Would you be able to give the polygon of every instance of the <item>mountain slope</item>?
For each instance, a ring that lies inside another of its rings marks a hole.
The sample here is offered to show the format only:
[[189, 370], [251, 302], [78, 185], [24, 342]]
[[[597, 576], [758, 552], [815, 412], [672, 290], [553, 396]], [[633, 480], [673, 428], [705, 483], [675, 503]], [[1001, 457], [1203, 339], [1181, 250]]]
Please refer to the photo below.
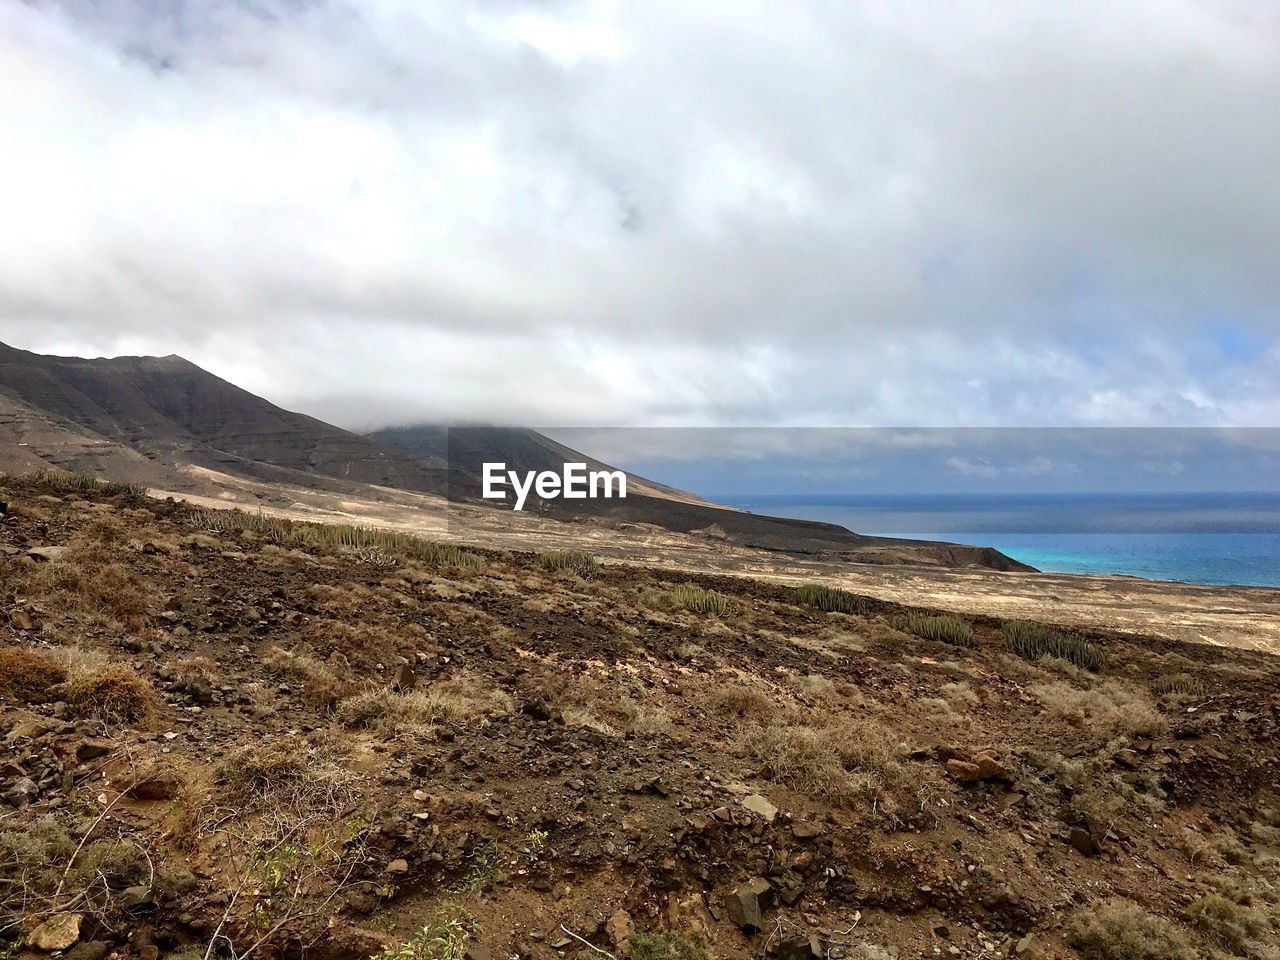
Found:
[[[412, 491], [444, 492], [444, 473], [395, 449], [300, 414], [288, 412], [176, 356], [91, 359], [45, 356], [0, 345], [0, 396], [19, 421], [23, 411], [64, 435], [55, 457], [45, 458], [59, 466], [97, 472], [102, 459], [91, 456], [92, 442], [120, 445], [157, 464], [154, 473], [172, 479], [188, 464], [258, 478], [305, 483], [316, 475], [343, 481], [391, 486]], [[6, 449], [5, 461], [30, 460]], [[128, 457], [111, 457], [112, 464]], [[87, 438], [78, 444], [71, 437]]]
[[[197, 469], [294, 488], [324, 489], [341, 494], [368, 495], [372, 486], [479, 502], [482, 463], [503, 462], [514, 470], [560, 470], [565, 462], [584, 462], [599, 470], [607, 465], [527, 429], [410, 427], [363, 437], [304, 415], [286, 411], [176, 356], [91, 359], [39, 355], [0, 344], [0, 470], [18, 473], [49, 465], [186, 493], [212, 493], [219, 483]], [[863, 537], [835, 525], [753, 515], [703, 502], [692, 494], [630, 475], [626, 500], [553, 500], [529, 505], [549, 518], [609, 525], [648, 524], [675, 532], [705, 535], [740, 546], [860, 562], [986, 567], [1001, 570], [1029, 569], [991, 549]]]
[[[466, 490], [479, 483], [485, 462], [506, 463], [510, 469], [559, 472], [565, 463], [585, 463], [589, 470], [613, 470], [617, 468], [568, 447], [534, 430], [516, 427], [448, 427], [433, 425], [388, 428], [368, 434], [370, 439], [398, 448], [422, 461], [447, 465]], [[628, 473], [628, 492], [660, 499], [706, 505], [704, 501], [695, 494]]]

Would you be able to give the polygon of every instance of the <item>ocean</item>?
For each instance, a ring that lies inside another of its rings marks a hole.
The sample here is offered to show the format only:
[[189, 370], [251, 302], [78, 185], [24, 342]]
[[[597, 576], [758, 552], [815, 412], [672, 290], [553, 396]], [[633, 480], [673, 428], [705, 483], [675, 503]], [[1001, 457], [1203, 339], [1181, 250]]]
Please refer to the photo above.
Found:
[[1047, 572], [1120, 575], [1203, 584], [1280, 587], [1280, 493], [1093, 494], [959, 494], [717, 495], [715, 500], [757, 513], [833, 522], [862, 534], [947, 541], [992, 546], [1013, 558]]

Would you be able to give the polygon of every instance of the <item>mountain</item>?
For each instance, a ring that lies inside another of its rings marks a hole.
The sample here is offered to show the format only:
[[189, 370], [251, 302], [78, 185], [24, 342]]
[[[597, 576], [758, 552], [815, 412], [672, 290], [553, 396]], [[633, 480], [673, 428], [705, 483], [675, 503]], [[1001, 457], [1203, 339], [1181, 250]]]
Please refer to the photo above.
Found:
[[[585, 463], [589, 471], [618, 469], [528, 428], [483, 426], [447, 427], [432, 425], [386, 428], [369, 434], [370, 439], [399, 449], [421, 460], [448, 465], [453, 476], [455, 496], [478, 496], [484, 463], [506, 463], [510, 469], [559, 472], [565, 463]], [[628, 473], [628, 497], [638, 494], [654, 498], [707, 506], [706, 502], [694, 494]]]
[[[707, 536], [749, 548], [874, 563], [925, 563], [949, 566], [977, 566], [999, 570], [1031, 570], [991, 548], [862, 536], [835, 524], [757, 515], [707, 502], [693, 494], [630, 474], [626, 499], [540, 500], [532, 496], [526, 508], [566, 521], [647, 524], [676, 532]], [[565, 462], [585, 462], [589, 470], [616, 469], [529, 429], [490, 427], [448, 428], [424, 425], [387, 429], [370, 434], [372, 438], [421, 459], [450, 465], [450, 498], [480, 502], [481, 473], [485, 462], [503, 462], [511, 469], [560, 471]]]
[[39, 355], [0, 344], [0, 443], [5, 447], [0, 463], [26, 469], [37, 463], [182, 488], [191, 482], [181, 471], [191, 465], [256, 479], [312, 485], [318, 477], [360, 484], [375, 484], [413, 491], [443, 492], [447, 486], [444, 470], [419, 461], [401, 451], [303, 415], [286, 411], [176, 356], [91, 359]]
[[[597, 470], [610, 467], [531, 430], [505, 427], [447, 428], [434, 425], [388, 429], [365, 437], [281, 408], [176, 356], [84, 359], [41, 355], [0, 344], [0, 470], [17, 473], [53, 466], [183, 493], [219, 493], [216, 479], [197, 469], [290, 487], [368, 494], [377, 487], [492, 505], [479, 499], [482, 463], [500, 462], [517, 471], [560, 470], [564, 462], [582, 462]], [[737, 546], [856, 562], [975, 566], [1001, 570], [1030, 569], [988, 548], [864, 537], [832, 524], [759, 516], [705, 502], [693, 494], [629, 474], [626, 499], [537, 501], [529, 507], [554, 519], [611, 526], [645, 524], [675, 532], [717, 539]]]

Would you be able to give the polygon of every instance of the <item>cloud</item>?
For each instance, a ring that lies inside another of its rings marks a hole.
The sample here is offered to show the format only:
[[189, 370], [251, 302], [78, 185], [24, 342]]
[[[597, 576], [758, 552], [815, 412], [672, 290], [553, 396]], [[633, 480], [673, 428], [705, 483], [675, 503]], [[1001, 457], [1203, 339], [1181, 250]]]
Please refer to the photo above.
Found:
[[533, 2], [347, 3], [313, 0], [209, 1], [67, 0], [0, 7], [0, 122], [17, 148], [0, 155], [0, 337], [26, 348], [83, 353], [178, 352], [279, 402], [357, 427], [442, 418], [573, 424], [1274, 424], [1280, 405], [1280, 358], [1273, 310], [1280, 296], [1280, 127], [1280, 20], [1269, 3], [1004, 4], [991, 0], [955, 7], [867, 3], [733, 4]]

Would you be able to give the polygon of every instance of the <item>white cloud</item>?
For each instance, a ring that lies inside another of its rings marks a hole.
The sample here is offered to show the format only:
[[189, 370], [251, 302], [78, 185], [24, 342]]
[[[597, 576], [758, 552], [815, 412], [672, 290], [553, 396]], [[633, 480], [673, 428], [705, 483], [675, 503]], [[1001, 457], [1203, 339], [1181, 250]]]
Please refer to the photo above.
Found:
[[[1280, 124], [1280, 23], [1270, 3], [1173, 2], [1046, 4], [710, 3], [343, 3], [266, 0], [259, 4], [71, 0], [0, 7], [0, 121], [15, 148], [0, 154], [0, 338], [35, 350], [179, 352], [277, 401], [355, 426], [438, 417], [569, 423], [1274, 423], [1280, 406], [1275, 307], [1280, 300]], [[1242, 330], [1268, 348], [1246, 356], [1215, 353], [1214, 330]]]

